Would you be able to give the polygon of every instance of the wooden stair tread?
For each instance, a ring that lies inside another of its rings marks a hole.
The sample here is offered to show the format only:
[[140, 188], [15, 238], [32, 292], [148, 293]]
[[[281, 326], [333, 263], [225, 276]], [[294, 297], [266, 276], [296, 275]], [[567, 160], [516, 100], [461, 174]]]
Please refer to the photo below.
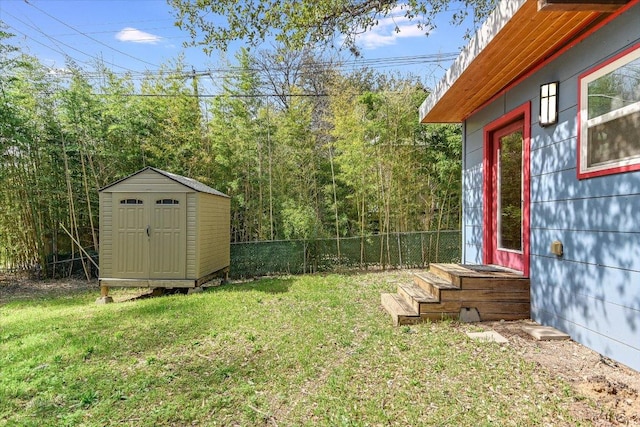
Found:
[[414, 316], [419, 317], [419, 313], [412, 308], [399, 294], [382, 293], [381, 298], [382, 305], [386, 308], [389, 313], [393, 315], [404, 316]]
[[469, 264], [464, 265], [451, 263], [430, 263], [430, 268], [441, 271], [450, 275], [461, 277], [484, 278], [488, 277], [493, 278], [503, 277], [522, 278], [522, 274], [509, 269], [493, 266]]
[[414, 276], [423, 281], [431, 284], [436, 287], [440, 289], [459, 289], [458, 287], [445, 279], [430, 272], [413, 272]]
[[391, 315], [394, 325], [399, 326], [397, 325], [415, 324], [420, 323], [422, 319], [417, 311], [413, 309], [409, 303], [405, 301], [403, 297], [398, 294], [383, 293], [381, 296], [381, 302], [386, 311]]
[[415, 301], [419, 303], [427, 303], [438, 302], [438, 299], [434, 297], [426, 291], [418, 286], [417, 285], [408, 283], [409, 284], [401, 284], [397, 286], [402, 289], [402, 291], [408, 296]]

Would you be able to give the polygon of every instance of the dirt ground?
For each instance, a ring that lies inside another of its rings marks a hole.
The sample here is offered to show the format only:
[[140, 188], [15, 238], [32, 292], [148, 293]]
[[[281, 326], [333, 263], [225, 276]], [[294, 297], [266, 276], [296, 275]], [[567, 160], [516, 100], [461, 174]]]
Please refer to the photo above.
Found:
[[[603, 356], [571, 340], [557, 341], [537, 341], [522, 330], [522, 326], [532, 323], [529, 321], [509, 321], [507, 322], [484, 322], [460, 326], [466, 329], [473, 327], [476, 331], [480, 328], [486, 330], [494, 330], [509, 340], [507, 346], [527, 360], [533, 361], [543, 371], [550, 376], [562, 379], [572, 386], [579, 396], [590, 398], [576, 401], [571, 409], [573, 415], [596, 426], [640, 426], [640, 373]], [[12, 300], [42, 298], [67, 295], [94, 289], [97, 298], [99, 294], [98, 282], [76, 279], [39, 281], [13, 275], [5, 276], [0, 275], [0, 306]], [[132, 290], [126, 294], [115, 296], [115, 300], [133, 299]], [[545, 375], [540, 375], [542, 382]], [[142, 293], [150, 292], [143, 289]]]
[[12, 274], [4, 275], [0, 272], [0, 305], [6, 304], [8, 301], [62, 296], [94, 289], [99, 297], [99, 287], [96, 280], [90, 281], [79, 279], [53, 280], [39, 280], [33, 279], [27, 275], [22, 275]]
[[580, 400], [575, 402], [572, 411], [573, 415], [581, 419], [590, 421], [596, 426], [640, 426], [640, 373], [601, 355], [571, 340], [553, 341], [538, 341], [522, 330], [522, 326], [534, 324], [532, 321], [510, 321], [506, 322], [482, 322], [474, 325], [486, 330], [494, 330], [509, 340], [508, 346], [552, 376], [564, 380], [574, 388], [578, 395], [590, 398], [589, 400]]

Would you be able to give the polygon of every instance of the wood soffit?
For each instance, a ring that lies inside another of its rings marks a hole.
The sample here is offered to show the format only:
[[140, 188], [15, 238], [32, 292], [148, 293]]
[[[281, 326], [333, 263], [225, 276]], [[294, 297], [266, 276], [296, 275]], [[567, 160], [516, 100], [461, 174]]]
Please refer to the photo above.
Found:
[[597, 11], [612, 12], [629, 1], [627, 0], [538, 0], [538, 9], [546, 11]]
[[[420, 109], [420, 118], [422, 123], [460, 123], [485, 103], [512, 83], [557, 52], [610, 13], [611, 9], [604, 10], [589, 8], [565, 10], [552, 7], [539, 10], [539, 1], [547, 3], [552, 2], [557, 6], [563, 0], [508, 0], [501, 3], [503, 10], [499, 7], [462, 52], [433, 93], [423, 104]], [[516, 10], [509, 10], [510, 6], [518, 3], [522, 5]]]

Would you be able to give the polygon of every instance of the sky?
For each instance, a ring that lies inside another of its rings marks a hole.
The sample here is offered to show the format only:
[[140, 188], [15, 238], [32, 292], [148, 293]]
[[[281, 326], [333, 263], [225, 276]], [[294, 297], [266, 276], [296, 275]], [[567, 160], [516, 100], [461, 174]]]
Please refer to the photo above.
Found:
[[[189, 41], [189, 33], [176, 27], [171, 8], [165, 0], [0, 0], [0, 20], [8, 26], [7, 31], [16, 35], [12, 42], [53, 70], [64, 70], [67, 56], [84, 69], [91, 70], [99, 57], [115, 73], [139, 73], [158, 70], [160, 66], [183, 55], [186, 68], [201, 71], [220, 68], [221, 53], [205, 54], [201, 47], [184, 47], [183, 43]], [[434, 86], [449, 66], [453, 57], [465, 44], [463, 37], [465, 28], [448, 26], [448, 17], [443, 16], [437, 28], [427, 37], [416, 27], [399, 15], [395, 18], [383, 19], [378, 27], [360, 37], [357, 42], [362, 54], [360, 58], [347, 57], [347, 63], [354, 68], [366, 65], [382, 72], [411, 73], [418, 76], [430, 87]], [[239, 42], [233, 44], [227, 56], [232, 58], [233, 49], [243, 44]], [[445, 60], [434, 64], [434, 55]], [[401, 32], [394, 31], [397, 24]]]

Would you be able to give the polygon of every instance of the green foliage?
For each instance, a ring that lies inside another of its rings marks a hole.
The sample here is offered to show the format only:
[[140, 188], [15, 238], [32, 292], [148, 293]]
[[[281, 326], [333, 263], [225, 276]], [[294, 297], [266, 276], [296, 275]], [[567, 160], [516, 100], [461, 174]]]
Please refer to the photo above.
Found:
[[272, 0], [250, 0], [239, 3], [233, 0], [202, 1], [196, 2], [185, 0], [167, 0], [174, 7], [178, 26], [189, 31], [194, 44], [201, 45], [208, 52], [215, 48], [225, 51], [231, 42], [241, 40], [254, 45], [272, 36], [277, 41], [295, 49], [319, 43], [332, 44], [339, 38], [344, 37], [343, 45], [356, 52], [355, 40], [358, 33], [375, 28], [381, 20], [399, 11], [403, 17], [413, 21], [426, 35], [435, 28], [435, 17], [443, 11], [454, 10], [450, 23], [461, 24], [471, 13], [474, 24], [482, 21], [494, 7], [498, 0], [410, 0], [403, 2], [393, 1], [302, 0], [287, 2]]
[[317, 214], [308, 206], [299, 206], [292, 202], [285, 202], [282, 208], [284, 237], [287, 239], [297, 239], [308, 240], [317, 237], [318, 231]]
[[368, 231], [380, 233], [457, 228], [459, 224], [461, 129], [458, 125], [418, 125], [415, 113], [425, 93], [417, 83], [407, 80], [390, 78], [374, 80], [365, 75], [357, 75], [336, 84], [332, 99], [335, 146], [339, 180], [350, 190], [345, 199], [351, 203], [350, 218], [358, 220], [351, 224], [350, 234], [363, 234]]
[[[199, 98], [199, 78], [184, 73], [183, 58], [177, 58], [139, 81], [127, 74], [116, 74], [102, 65], [91, 73], [70, 62], [67, 75], [55, 78], [36, 59], [23, 55], [7, 41], [0, 48], [0, 194], [0, 268], [21, 268], [37, 264], [50, 275], [70, 274], [70, 267], [57, 261], [82, 256], [73, 238], [92, 254], [98, 252], [98, 189], [148, 165], [193, 177], [231, 196], [231, 232], [233, 242], [298, 239], [311, 243], [321, 238], [360, 236], [361, 249], [369, 235], [387, 235], [376, 256], [381, 265], [391, 264], [389, 233], [457, 228], [459, 220], [460, 168], [460, 128], [456, 126], [420, 126], [415, 114], [426, 93], [415, 79], [385, 76], [366, 69], [346, 76], [323, 64], [308, 51], [290, 51], [283, 47], [255, 58], [246, 49], [238, 52], [236, 72], [223, 77], [220, 97]], [[357, 259], [368, 257], [363, 248]], [[335, 259], [343, 259], [339, 246]]]

